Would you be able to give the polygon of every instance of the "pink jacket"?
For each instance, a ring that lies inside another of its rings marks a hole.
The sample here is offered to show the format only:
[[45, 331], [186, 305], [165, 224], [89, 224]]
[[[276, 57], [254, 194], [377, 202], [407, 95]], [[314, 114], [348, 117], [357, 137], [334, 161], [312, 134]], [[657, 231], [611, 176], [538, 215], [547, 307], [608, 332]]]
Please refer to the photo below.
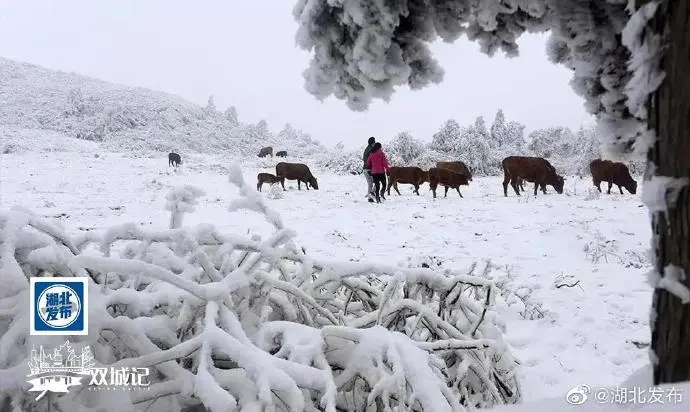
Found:
[[379, 174], [384, 173], [389, 171], [390, 169], [387, 159], [384, 152], [381, 150], [376, 151], [378, 152], [371, 153], [367, 159], [367, 164], [371, 170], [371, 174]]

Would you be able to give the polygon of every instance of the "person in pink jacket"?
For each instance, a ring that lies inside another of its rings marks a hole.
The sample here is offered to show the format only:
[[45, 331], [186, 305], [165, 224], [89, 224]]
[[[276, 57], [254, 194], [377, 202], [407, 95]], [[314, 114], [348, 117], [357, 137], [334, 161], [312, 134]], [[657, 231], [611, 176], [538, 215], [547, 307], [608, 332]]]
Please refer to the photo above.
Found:
[[380, 204], [381, 198], [385, 199], [384, 195], [386, 186], [386, 175], [390, 170], [389, 164], [386, 156], [382, 149], [381, 143], [377, 142], [373, 146], [371, 154], [367, 157], [367, 166], [369, 167], [374, 182], [375, 190], [376, 202]]

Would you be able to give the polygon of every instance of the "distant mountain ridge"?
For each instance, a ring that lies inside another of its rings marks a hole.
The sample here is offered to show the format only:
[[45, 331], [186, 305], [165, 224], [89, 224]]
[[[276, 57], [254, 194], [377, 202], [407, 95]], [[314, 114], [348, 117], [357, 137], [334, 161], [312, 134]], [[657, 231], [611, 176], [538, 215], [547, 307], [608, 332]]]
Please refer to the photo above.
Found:
[[45, 130], [55, 131], [71, 137], [98, 142], [107, 150], [127, 152], [171, 151], [216, 153], [221, 150], [237, 155], [255, 155], [262, 146], [273, 145], [278, 150], [288, 147], [304, 156], [326, 150], [322, 144], [311, 139], [309, 135], [288, 125], [279, 133], [273, 136], [264, 120], [254, 125], [238, 122], [234, 107], [223, 113], [218, 112], [212, 102], [205, 108], [173, 94], [103, 81], [91, 77], [48, 69], [32, 64], [15, 61], [0, 57], [0, 127]]

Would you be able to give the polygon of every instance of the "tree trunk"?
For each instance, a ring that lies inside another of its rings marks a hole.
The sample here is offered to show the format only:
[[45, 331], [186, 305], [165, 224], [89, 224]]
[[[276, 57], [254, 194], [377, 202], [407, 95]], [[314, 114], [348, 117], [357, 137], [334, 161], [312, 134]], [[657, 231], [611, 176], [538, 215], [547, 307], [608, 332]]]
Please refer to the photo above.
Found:
[[[658, 33], [666, 33], [669, 45], [661, 64], [666, 76], [661, 86], [648, 102], [649, 127], [657, 133], [657, 141], [648, 154], [648, 159], [657, 169], [648, 171], [655, 175], [682, 178], [690, 175], [690, 0], [672, 0], [661, 3], [656, 16], [650, 23], [650, 28]], [[654, 384], [690, 381], [690, 305], [681, 303], [681, 299], [663, 289], [655, 289], [653, 297], [651, 327], [651, 347], [659, 361], [653, 364]], [[680, 191], [675, 208], [668, 208], [668, 214], [656, 213], [652, 216], [653, 243], [656, 270], [663, 275], [665, 266], [672, 264], [683, 269], [686, 275], [682, 282], [690, 289], [690, 187], [686, 186]]]

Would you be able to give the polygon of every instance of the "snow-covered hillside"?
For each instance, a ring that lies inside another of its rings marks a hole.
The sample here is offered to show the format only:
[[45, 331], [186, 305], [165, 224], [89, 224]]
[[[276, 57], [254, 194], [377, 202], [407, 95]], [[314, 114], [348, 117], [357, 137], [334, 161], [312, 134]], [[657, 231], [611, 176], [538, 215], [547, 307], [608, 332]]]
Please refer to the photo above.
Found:
[[[652, 291], [646, 280], [649, 225], [638, 195], [598, 195], [588, 179], [569, 178], [564, 194], [530, 195], [504, 197], [499, 177], [476, 178], [469, 187], [463, 187], [464, 200], [451, 192], [447, 198], [432, 199], [425, 185], [419, 197], [401, 185], [402, 197], [392, 193], [383, 205], [370, 205], [363, 197], [363, 179], [359, 176], [340, 176], [314, 166], [321, 190], [297, 191], [294, 183], [277, 197], [268, 186], [260, 196], [281, 215], [283, 224], [297, 231], [296, 241], [313, 259], [420, 267], [461, 272], [478, 263], [472, 274], [495, 282], [498, 292], [492, 316], [505, 322], [504, 339], [521, 364], [520, 377], [524, 401], [563, 396], [575, 385], [616, 385], [648, 362], [648, 303]], [[66, 233], [82, 234], [83, 241], [108, 228], [130, 222], [144, 230], [157, 231], [167, 226], [166, 195], [176, 185], [195, 185], [205, 192], [196, 206], [197, 212], [185, 216], [184, 226], [194, 230], [208, 230], [198, 224], [214, 223], [221, 232], [241, 234], [251, 232], [269, 240], [273, 228], [262, 216], [245, 211], [228, 212], [228, 206], [240, 192], [227, 182], [228, 164], [223, 158], [196, 154], [176, 173], [169, 169], [165, 158], [136, 158], [116, 153], [81, 153], [64, 152], [9, 154], [3, 155], [1, 195], [2, 209], [18, 204], [64, 226]], [[247, 164], [242, 172], [252, 193], [257, 171], [272, 171], [272, 165]], [[135, 249], [124, 248], [123, 258]]]
[[210, 97], [208, 106], [202, 107], [171, 94], [110, 83], [84, 76], [47, 69], [30, 64], [17, 62], [0, 57], [0, 133], [4, 134], [5, 129], [51, 130], [75, 138], [103, 142], [103, 150], [136, 153], [177, 151], [184, 153], [216, 153], [220, 151], [233, 156], [255, 156], [262, 146], [273, 145], [276, 151], [289, 149], [292, 154], [301, 156], [325, 151], [324, 147], [302, 131], [286, 125], [280, 133], [272, 134], [264, 120], [252, 125], [238, 121], [237, 111], [232, 107], [220, 113]]

